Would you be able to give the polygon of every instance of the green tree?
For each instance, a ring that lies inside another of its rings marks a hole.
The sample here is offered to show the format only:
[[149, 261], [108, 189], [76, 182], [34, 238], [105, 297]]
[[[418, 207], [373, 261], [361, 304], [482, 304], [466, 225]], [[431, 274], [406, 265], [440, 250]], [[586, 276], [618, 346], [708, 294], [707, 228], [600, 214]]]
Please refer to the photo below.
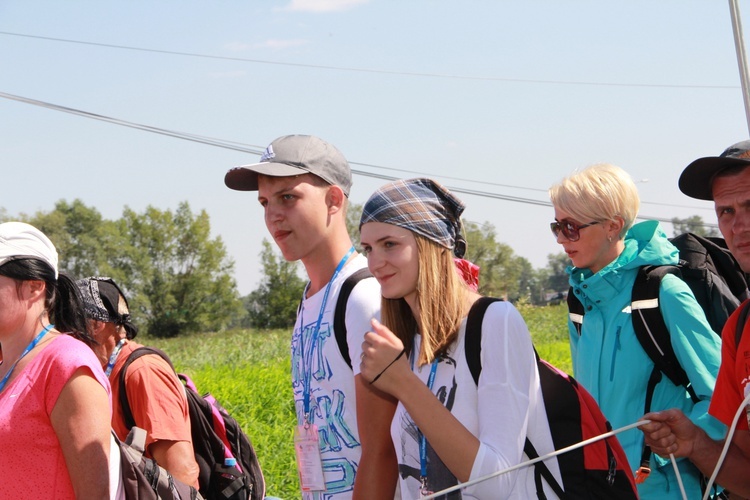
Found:
[[346, 215], [346, 226], [352, 242], [355, 246], [355, 248], [359, 246], [360, 238], [359, 224], [361, 219], [361, 215], [363, 210], [363, 204], [349, 204]]
[[564, 252], [561, 252], [556, 254], [548, 254], [547, 259], [548, 257], [547, 273], [545, 287], [547, 290], [559, 292], [567, 290], [569, 287], [569, 282], [568, 275], [566, 271], [567, 266], [571, 265], [571, 261]]
[[128, 252], [115, 256], [120, 269], [133, 273], [125, 278], [128, 288], [136, 291], [133, 301], [146, 316], [148, 331], [154, 336], [172, 337], [184, 332], [197, 332], [223, 329], [243, 314], [242, 304], [232, 275], [234, 263], [229, 259], [221, 237], [210, 239], [209, 217], [204, 210], [194, 216], [187, 202], [181, 202], [175, 212], [168, 210], [162, 211], [150, 206], [140, 215], [126, 207], [118, 227], [126, 237], [124, 245]]
[[720, 236], [718, 230], [714, 227], [706, 225], [701, 216], [695, 215], [684, 219], [681, 219], [676, 217], [671, 219], [673, 226], [673, 236], [677, 236], [684, 233], [689, 232], [706, 237], [715, 237]]
[[100, 213], [94, 207], [87, 207], [81, 200], [77, 199], [70, 203], [64, 200], [58, 201], [51, 212], [38, 212], [26, 220], [46, 234], [55, 245], [59, 256], [59, 269], [75, 278], [104, 274], [103, 269], [109, 269], [105, 264], [107, 256], [101, 245], [102, 236], [106, 231], [104, 227], [105, 223]]
[[0, 211], [3, 220], [21, 220], [36, 226], [49, 237], [59, 253], [59, 269], [74, 278], [90, 276], [109, 276], [115, 279], [126, 294], [136, 323], [154, 335], [169, 337], [185, 332], [219, 330], [239, 320], [245, 313], [232, 275], [234, 266], [220, 238], [211, 239], [209, 218], [205, 210], [193, 215], [187, 202], [181, 203], [175, 212], [148, 207], [142, 215], [125, 207], [122, 219], [106, 221], [97, 210], [77, 199], [70, 203], [60, 199], [51, 212], [38, 212], [32, 216], [21, 214], [11, 218], [4, 210]]
[[541, 270], [534, 269], [532, 265], [526, 258], [516, 256], [516, 260], [521, 269], [521, 273], [519, 283], [519, 299], [523, 299], [534, 305], [543, 303], [544, 295], [544, 290], [546, 274]]
[[496, 241], [496, 233], [493, 225], [486, 222], [481, 225], [471, 222], [464, 222], [467, 245], [467, 251], [466, 258], [480, 267], [479, 284], [479, 292], [483, 295], [506, 298], [513, 301], [518, 299], [521, 294], [520, 286], [524, 265], [514, 253], [510, 246]]
[[298, 263], [286, 261], [280, 253], [276, 254], [268, 240], [264, 239], [262, 243], [263, 247], [260, 256], [263, 269], [263, 278], [259, 287], [244, 299], [248, 314], [245, 325], [256, 328], [287, 328], [294, 325], [298, 306], [306, 283], [298, 274]]

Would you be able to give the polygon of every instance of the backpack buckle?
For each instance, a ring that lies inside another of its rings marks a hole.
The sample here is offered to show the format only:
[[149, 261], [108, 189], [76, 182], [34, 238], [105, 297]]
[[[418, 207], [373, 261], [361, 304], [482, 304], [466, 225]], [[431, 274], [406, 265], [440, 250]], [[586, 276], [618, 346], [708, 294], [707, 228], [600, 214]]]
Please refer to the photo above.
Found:
[[651, 472], [650, 467], [646, 466], [640, 466], [635, 472], [635, 484], [641, 484], [646, 481], [649, 476]]

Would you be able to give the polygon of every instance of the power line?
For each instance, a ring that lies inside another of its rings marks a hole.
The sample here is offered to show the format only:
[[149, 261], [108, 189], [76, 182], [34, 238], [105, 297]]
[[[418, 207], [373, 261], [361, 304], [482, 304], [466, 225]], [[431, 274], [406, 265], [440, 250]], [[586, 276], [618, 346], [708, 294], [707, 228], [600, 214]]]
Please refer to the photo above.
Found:
[[419, 72], [410, 72], [365, 68], [297, 63], [214, 55], [140, 47], [69, 39], [0, 31], [0, 35], [21, 37], [67, 43], [163, 54], [232, 61], [315, 69], [403, 76], [484, 81], [493, 81], [511, 83], [523, 83], [557, 85], [575, 85], [609, 87], [648, 88], [710, 89], [727, 89], [736, 90], [739, 86], [723, 85], [661, 84], [600, 82], [567, 80], [549, 80], [463, 75]]
[[[263, 153], [265, 147], [247, 144], [151, 126], [123, 120], [77, 109], [2, 92], [0, 92], [0, 98], [12, 100], [74, 115], [149, 132], [217, 147], [258, 155]], [[451, 191], [466, 194], [488, 198], [539, 206], [552, 207], [551, 202], [547, 201], [501, 194], [465, 188], [448, 186]], [[353, 174], [389, 181], [397, 180], [401, 177], [353, 169]], [[350, 164], [386, 170], [400, 170], [366, 163], [350, 161]], [[671, 219], [642, 215], [637, 218], [642, 219], [648, 219], [671, 223]], [[419, 175], [431, 175], [422, 172], [401, 170]], [[715, 224], [704, 223], [708, 227], [719, 227]], [[460, 179], [471, 182], [481, 182], [467, 179]], [[505, 185], [505, 187], [519, 187]]]

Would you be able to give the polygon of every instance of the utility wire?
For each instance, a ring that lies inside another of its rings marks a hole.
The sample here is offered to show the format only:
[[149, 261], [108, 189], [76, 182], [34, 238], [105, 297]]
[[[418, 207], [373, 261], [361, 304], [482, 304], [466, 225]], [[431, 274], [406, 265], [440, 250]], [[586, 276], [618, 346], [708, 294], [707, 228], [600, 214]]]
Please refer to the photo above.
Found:
[[[68, 107], [6, 93], [0, 91], [0, 97], [53, 110], [72, 114], [83, 117], [107, 122], [118, 125], [176, 138], [256, 155], [261, 155], [265, 149], [261, 146], [251, 145], [194, 134], [165, 129], [123, 120]], [[465, 188], [448, 186], [451, 191], [466, 194], [482, 197], [539, 206], [552, 207], [551, 202], [547, 201], [501, 194]], [[389, 181], [398, 180], [400, 177], [354, 169], [351, 170], [353, 174]], [[638, 219], [657, 220], [661, 222], [671, 223], [671, 219], [642, 215]], [[381, 169], [387, 168], [371, 164], [350, 161], [349, 164]], [[704, 223], [708, 227], [719, 227], [715, 224]], [[420, 175], [430, 175], [420, 172], [408, 171]]]
[[130, 46], [43, 36], [1, 31], [0, 35], [30, 38], [50, 41], [145, 52], [192, 57], [253, 63], [326, 70], [380, 74], [416, 77], [506, 82], [511, 83], [525, 83], [555, 85], [570, 85], [641, 88], [669, 88], [692, 89], [728, 89], [735, 90], [740, 87], [733, 85], [709, 85], [625, 83], [531, 79], [480, 76], [401, 71], [339, 66], [307, 64], [223, 56]]

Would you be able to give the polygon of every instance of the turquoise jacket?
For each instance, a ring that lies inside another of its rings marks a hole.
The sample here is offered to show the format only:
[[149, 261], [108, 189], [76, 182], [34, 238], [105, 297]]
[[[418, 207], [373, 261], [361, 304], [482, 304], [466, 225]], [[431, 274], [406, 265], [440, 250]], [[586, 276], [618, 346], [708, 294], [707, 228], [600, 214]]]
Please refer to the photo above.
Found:
[[[624, 251], [612, 262], [595, 274], [586, 269], [569, 267], [570, 284], [586, 310], [580, 336], [570, 320], [569, 327], [574, 376], [596, 399], [606, 417], [615, 429], [637, 422], [644, 414], [646, 387], [654, 365], [637, 340], [632, 324], [630, 306], [632, 289], [638, 269], [644, 265], [677, 264], [679, 252], [668, 240], [657, 221], [646, 221], [633, 226], [626, 235]], [[679, 361], [701, 401], [694, 405], [683, 387], [676, 386], [664, 376], [656, 388], [651, 407], [652, 411], [678, 407], [715, 440], [723, 437], [726, 427], [707, 413], [719, 366], [721, 353], [720, 338], [711, 329], [700, 306], [687, 285], [676, 276], [668, 275], [662, 280], [659, 297], [661, 311], [670, 333], [672, 345]], [[670, 461], [652, 454], [650, 477], [637, 488], [642, 499], [682, 498], [676, 476]], [[634, 472], [639, 467], [643, 444], [643, 435], [640, 430], [633, 429], [617, 434]], [[700, 498], [699, 472], [688, 460], [677, 460], [688, 498]]]

